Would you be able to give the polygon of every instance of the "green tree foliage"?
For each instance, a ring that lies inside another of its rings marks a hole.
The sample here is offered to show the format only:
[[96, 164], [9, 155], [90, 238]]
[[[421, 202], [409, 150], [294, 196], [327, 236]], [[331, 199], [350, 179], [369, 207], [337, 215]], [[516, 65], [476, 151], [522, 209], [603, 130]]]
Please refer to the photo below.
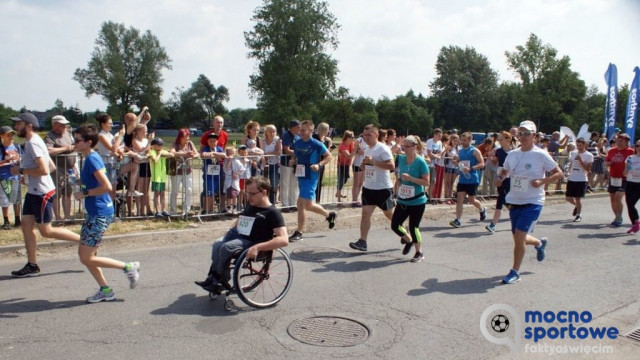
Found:
[[114, 118], [121, 118], [134, 105], [138, 107], [149, 106], [152, 113], [160, 110], [162, 104], [160, 99], [162, 92], [161, 84], [163, 80], [161, 73], [163, 69], [171, 69], [170, 59], [157, 38], [149, 30], [141, 35], [139, 30], [109, 21], [102, 24], [91, 58], [85, 69], [78, 68], [74, 73], [74, 80], [79, 82], [87, 97], [94, 95], [99, 95], [109, 104], [110, 108], [119, 110]]
[[16, 116], [20, 113], [10, 107], [6, 106], [2, 103], [0, 103], [0, 126], [9, 126], [13, 127], [13, 122], [10, 118]]
[[178, 87], [175, 92], [172, 92], [172, 96], [166, 104], [164, 109], [172, 123], [178, 127], [186, 127], [201, 122], [213, 119], [214, 115], [227, 113], [227, 110], [222, 102], [229, 102], [229, 93], [227, 88], [221, 85], [217, 87], [204, 75], [202, 74], [192, 83], [190, 88], [186, 90], [182, 87]]
[[205, 75], [201, 74], [196, 81], [192, 83], [191, 87], [188, 91], [197, 104], [206, 110], [208, 120], [211, 120], [217, 114], [223, 114], [227, 112], [227, 110], [223, 104], [223, 102], [229, 102], [229, 93], [227, 88], [223, 85], [216, 87]]
[[260, 112], [256, 109], [245, 109], [237, 108], [232, 110], [225, 116], [225, 128], [230, 129], [236, 129], [242, 132], [244, 131], [244, 127], [248, 121], [252, 120], [257, 121], [263, 125], [267, 125], [267, 122], [261, 121], [260, 116]]
[[543, 43], [535, 34], [531, 34], [525, 45], [516, 46], [516, 52], [505, 52], [509, 66], [520, 78], [524, 96], [524, 115], [537, 123], [539, 129], [545, 132], [555, 131], [561, 125], [576, 127], [581, 120], [574, 118], [574, 114], [579, 108], [586, 94], [586, 87], [584, 81], [579, 78], [579, 74], [571, 70], [570, 60], [567, 56], [557, 59], [557, 49]]
[[264, 0], [263, 5], [257, 8], [252, 19], [255, 23], [253, 30], [244, 34], [250, 57], [258, 62], [256, 71], [250, 78], [249, 86], [257, 100], [258, 106], [262, 111], [264, 121], [275, 124], [279, 127], [287, 123], [292, 117], [307, 118], [317, 111], [317, 105], [328, 96], [335, 87], [337, 71], [337, 62], [327, 52], [338, 47], [337, 32], [339, 27], [334, 16], [329, 12], [327, 2], [314, 0]]
[[417, 105], [412, 102], [412, 98], [405, 95], [401, 95], [392, 100], [385, 97], [379, 100], [376, 105], [376, 109], [381, 127], [385, 129], [391, 128], [396, 130], [398, 135], [416, 134], [423, 137], [430, 133], [433, 127], [433, 119], [426, 109]]
[[429, 84], [437, 101], [436, 117], [437, 121], [436, 126], [446, 128], [451, 128], [481, 130], [487, 130], [491, 118], [492, 106], [495, 100], [498, 78], [496, 72], [491, 69], [488, 59], [469, 46], [464, 49], [456, 46], [442, 47], [436, 62], [437, 78]]

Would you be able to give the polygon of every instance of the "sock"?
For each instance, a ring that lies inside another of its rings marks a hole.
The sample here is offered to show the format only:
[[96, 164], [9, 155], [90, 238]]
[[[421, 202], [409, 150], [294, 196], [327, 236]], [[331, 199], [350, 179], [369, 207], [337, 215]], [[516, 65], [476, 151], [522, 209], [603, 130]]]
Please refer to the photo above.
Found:
[[20, 225], [21, 223], [21, 218], [19, 217], [15, 217], [14, 222], [15, 220], [15, 225]]
[[100, 289], [100, 291], [105, 292], [110, 292], [111, 290], [109, 286], [101, 286]]
[[123, 270], [125, 271], [125, 272], [130, 270], [132, 268], [132, 264], [129, 262], [128, 262], [124, 264], [126, 265], [125, 266]]
[[3, 217], [5, 225], [6, 224], [10, 223], [9, 222], [9, 219], [6, 215], [5, 217]]
[[519, 271], [514, 269], [511, 270], [513, 271], [518, 275], [519, 275]]

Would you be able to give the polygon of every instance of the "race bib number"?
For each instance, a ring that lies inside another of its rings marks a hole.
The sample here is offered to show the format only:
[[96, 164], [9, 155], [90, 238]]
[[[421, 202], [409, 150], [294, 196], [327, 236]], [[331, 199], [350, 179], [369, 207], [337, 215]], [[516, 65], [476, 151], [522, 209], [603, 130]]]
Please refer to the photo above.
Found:
[[640, 171], [636, 170], [632, 171], [629, 171], [627, 175], [627, 180], [632, 182], [636, 182], [636, 183], [640, 182]]
[[524, 192], [528, 191], [529, 190], [530, 182], [529, 178], [525, 176], [521, 176], [513, 175], [511, 177], [511, 181], [510, 185], [511, 187], [511, 191]]
[[374, 166], [370, 165], [365, 165], [365, 179], [368, 180], [375, 180], [376, 178], [376, 170]]
[[250, 217], [242, 215], [238, 218], [238, 220], [237, 229], [239, 234], [247, 236], [250, 236], [253, 225], [254, 225], [255, 219], [254, 217]]
[[305, 165], [298, 164], [296, 167], [295, 176], [298, 177], [305, 177]]
[[220, 165], [218, 164], [211, 164], [207, 166], [207, 170], [206, 174], [211, 176], [215, 176], [220, 175]]
[[610, 185], [612, 186], [621, 187], [622, 185], [622, 178], [613, 178], [613, 176], [610, 180]]
[[471, 164], [470, 166], [470, 161], [468, 160], [462, 160], [458, 162], [460, 163], [458, 164], [460, 164], [465, 168], [469, 168], [470, 170]]
[[401, 199], [406, 199], [410, 198], [415, 197], [415, 188], [412, 186], [403, 184], [399, 186], [398, 191], [398, 197]]

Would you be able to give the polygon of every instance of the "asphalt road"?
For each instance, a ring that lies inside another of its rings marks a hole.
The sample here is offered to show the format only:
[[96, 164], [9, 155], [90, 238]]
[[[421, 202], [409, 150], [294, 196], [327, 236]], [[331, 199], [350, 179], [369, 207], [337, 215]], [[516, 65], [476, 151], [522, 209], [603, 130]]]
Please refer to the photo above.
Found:
[[[607, 225], [612, 219], [606, 197], [587, 199], [581, 223], [572, 223], [570, 204], [546, 205], [534, 235], [550, 237], [546, 261], [536, 262], [534, 248], [528, 248], [522, 268], [522, 282], [505, 286], [499, 282], [511, 267], [512, 246], [508, 220], [503, 220], [496, 234], [486, 233], [484, 225], [467, 215], [462, 228], [452, 230], [445, 221], [423, 221], [422, 227], [426, 259], [417, 265], [409, 262], [411, 255], [401, 256], [399, 239], [386, 227], [371, 232], [368, 253], [351, 251], [347, 243], [358, 238], [357, 230], [341, 230], [305, 234], [305, 240], [287, 247], [293, 261], [294, 279], [290, 293], [275, 307], [256, 311], [235, 298], [239, 312], [225, 312], [222, 299], [213, 301], [192, 282], [203, 278], [208, 268], [210, 245], [206, 240], [194, 243], [124, 251], [107, 247], [101, 254], [123, 260], [141, 261], [141, 285], [130, 291], [125, 275], [115, 270], [104, 270], [119, 299], [111, 303], [86, 304], [84, 299], [96, 290], [95, 282], [72, 252], [41, 260], [42, 276], [16, 280], [7, 275], [24, 264], [24, 258], [3, 258], [0, 263], [0, 359], [86, 359], [91, 358], [178, 359], [320, 359], [337, 358], [360, 359], [527, 359], [547, 358], [549, 354], [531, 353], [531, 347], [545, 344], [561, 351], [560, 346], [581, 346], [582, 351], [612, 347], [613, 354], [561, 354], [554, 358], [639, 359], [640, 343], [625, 337], [598, 339], [525, 339], [515, 331], [527, 326], [562, 327], [565, 323], [518, 324], [516, 318], [527, 311], [558, 312], [563, 310], [592, 313], [592, 321], [575, 326], [618, 328], [621, 333], [640, 322], [640, 282], [637, 269], [640, 250], [638, 235], [626, 235], [626, 228], [612, 228]], [[495, 304], [508, 304], [516, 310], [507, 332], [489, 334], [497, 339], [506, 336], [521, 339], [520, 353], [486, 340], [479, 327], [484, 310]], [[326, 336], [324, 344], [358, 343], [352, 346], [316, 346], [293, 339], [288, 329], [298, 336]], [[317, 323], [311, 317], [326, 317], [329, 322]], [[293, 324], [300, 319], [302, 328]]]

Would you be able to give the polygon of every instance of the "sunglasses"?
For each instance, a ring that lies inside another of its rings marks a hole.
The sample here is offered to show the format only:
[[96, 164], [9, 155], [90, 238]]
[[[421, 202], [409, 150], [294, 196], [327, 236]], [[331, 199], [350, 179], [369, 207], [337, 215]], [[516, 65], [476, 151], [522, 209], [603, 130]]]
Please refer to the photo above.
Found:
[[532, 132], [527, 130], [526, 131], [522, 131], [518, 132], [518, 136], [528, 136], [532, 135]]

